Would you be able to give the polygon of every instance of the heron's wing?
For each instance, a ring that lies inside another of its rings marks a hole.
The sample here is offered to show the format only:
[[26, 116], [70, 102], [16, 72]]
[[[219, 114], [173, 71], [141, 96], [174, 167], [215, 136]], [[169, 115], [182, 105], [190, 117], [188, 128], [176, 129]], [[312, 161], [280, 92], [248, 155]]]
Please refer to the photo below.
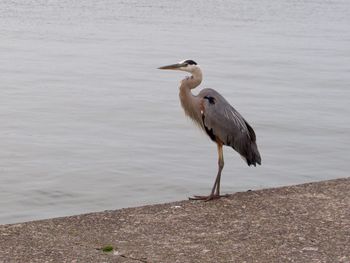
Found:
[[202, 116], [203, 124], [207, 133], [212, 139], [216, 138], [225, 144], [232, 147], [243, 156], [247, 158], [255, 144], [256, 139], [255, 132], [243, 117], [217, 92], [211, 89], [204, 89], [199, 94], [202, 100]]

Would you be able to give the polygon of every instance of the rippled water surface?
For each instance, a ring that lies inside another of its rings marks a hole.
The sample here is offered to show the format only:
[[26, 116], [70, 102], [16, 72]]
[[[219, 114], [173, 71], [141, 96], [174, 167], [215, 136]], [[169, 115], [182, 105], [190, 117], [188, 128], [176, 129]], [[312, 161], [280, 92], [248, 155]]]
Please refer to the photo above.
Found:
[[194, 1], [190, 0], [172, 1], [66, 0], [1, 0], [0, 6], [0, 223], [8, 223], [183, 199], [193, 194], [208, 194], [213, 183], [217, 167], [216, 146], [185, 117], [178, 101], [178, 84], [185, 73], [158, 71], [157, 67], [187, 58], [193, 59], [201, 65], [204, 75], [202, 86], [217, 89], [234, 105], [256, 130], [263, 166], [250, 169], [232, 149], [226, 148], [222, 187], [224, 192], [240, 191], [348, 176], [350, 141], [350, 2], [346, 0], [323, 1], [317, 0]]

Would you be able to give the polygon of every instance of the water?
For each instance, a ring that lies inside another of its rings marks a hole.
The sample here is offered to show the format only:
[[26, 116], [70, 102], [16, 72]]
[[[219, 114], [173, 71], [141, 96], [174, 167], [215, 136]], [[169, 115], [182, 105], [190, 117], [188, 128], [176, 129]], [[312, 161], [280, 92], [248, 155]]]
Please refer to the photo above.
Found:
[[257, 168], [248, 168], [236, 153], [227, 148], [224, 153], [226, 162], [222, 180], [222, 191], [227, 192], [241, 191], [349, 176], [348, 171], [350, 140], [350, 2], [346, 0], [323, 1], [282, 0], [228, 1], [179, 1], [53, 0], [1, 1], [0, 3], [0, 120], [0, 223], [9, 223], [183, 199], [194, 194], [208, 194], [213, 183], [217, 167], [216, 147], [185, 118], [178, 100], [178, 84], [184, 73], [159, 71], [157, 67], [187, 58], [193, 59], [202, 65], [204, 76], [203, 87], [215, 88], [225, 96], [255, 128], [264, 165]]

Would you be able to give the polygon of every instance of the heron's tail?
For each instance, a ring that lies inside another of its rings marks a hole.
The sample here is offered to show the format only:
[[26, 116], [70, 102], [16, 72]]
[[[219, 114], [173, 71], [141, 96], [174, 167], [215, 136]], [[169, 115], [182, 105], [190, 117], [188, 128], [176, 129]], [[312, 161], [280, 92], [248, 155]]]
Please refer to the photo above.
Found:
[[251, 142], [251, 145], [250, 150], [246, 157], [246, 159], [248, 166], [252, 165], [256, 166], [256, 164], [262, 165], [261, 164], [261, 157], [257, 147], [257, 144], [255, 142]]

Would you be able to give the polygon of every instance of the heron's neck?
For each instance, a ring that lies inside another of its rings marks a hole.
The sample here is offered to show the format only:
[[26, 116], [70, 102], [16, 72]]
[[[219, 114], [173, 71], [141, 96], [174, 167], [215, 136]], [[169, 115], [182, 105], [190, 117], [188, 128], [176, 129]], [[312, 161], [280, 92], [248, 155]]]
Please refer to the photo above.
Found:
[[187, 90], [188, 89], [193, 89], [200, 85], [200, 84], [202, 81], [202, 73], [199, 67], [195, 71], [193, 71], [191, 76], [189, 77], [187, 77], [181, 81], [181, 86], [185, 86]]
[[194, 72], [193, 72], [191, 77], [187, 77], [181, 81], [180, 88], [180, 94], [179, 94], [182, 107], [184, 108], [186, 114], [199, 124], [201, 124], [199, 99], [195, 96], [192, 94], [191, 89], [193, 89], [200, 85], [200, 84], [202, 80], [202, 73], [199, 69]]
[[190, 77], [187, 77], [181, 81], [180, 88], [180, 97], [184, 97], [188, 95], [192, 95], [191, 90], [192, 89], [197, 88], [195, 87], [199, 86], [202, 81], [202, 73], [200, 69], [201, 68], [199, 68], [195, 70]]

